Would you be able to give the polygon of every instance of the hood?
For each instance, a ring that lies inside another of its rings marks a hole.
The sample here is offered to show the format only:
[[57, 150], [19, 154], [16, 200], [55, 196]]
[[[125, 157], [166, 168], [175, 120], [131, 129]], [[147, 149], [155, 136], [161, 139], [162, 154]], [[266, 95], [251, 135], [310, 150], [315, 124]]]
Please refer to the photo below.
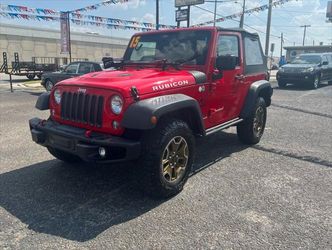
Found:
[[186, 70], [162, 70], [159, 68], [149, 68], [147, 69], [132, 69], [108, 71], [93, 72], [82, 76], [61, 81], [57, 86], [74, 85], [94, 88], [111, 89], [120, 92], [125, 97], [131, 97], [130, 93], [131, 87], [135, 86], [140, 96], [149, 93], [169, 90], [179, 88], [196, 83], [193, 74]]

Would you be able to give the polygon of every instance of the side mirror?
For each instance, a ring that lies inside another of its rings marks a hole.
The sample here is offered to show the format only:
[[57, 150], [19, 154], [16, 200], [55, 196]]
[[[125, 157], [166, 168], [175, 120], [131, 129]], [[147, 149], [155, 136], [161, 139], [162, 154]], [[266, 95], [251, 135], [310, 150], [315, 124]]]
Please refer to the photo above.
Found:
[[328, 65], [329, 64], [328, 61], [324, 61], [323, 60], [322, 65]]
[[103, 57], [102, 60], [103, 64], [105, 69], [112, 67], [114, 67], [114, 59], [111, 57]]
[[223, 56], [218, 56], [216, 59], [216, 68], [221, 71], [224, 70], [231, 70], [235, 69], [236, 66], [238, 61], [238, 57], [237, 56], [229, 55], [225, 55]]

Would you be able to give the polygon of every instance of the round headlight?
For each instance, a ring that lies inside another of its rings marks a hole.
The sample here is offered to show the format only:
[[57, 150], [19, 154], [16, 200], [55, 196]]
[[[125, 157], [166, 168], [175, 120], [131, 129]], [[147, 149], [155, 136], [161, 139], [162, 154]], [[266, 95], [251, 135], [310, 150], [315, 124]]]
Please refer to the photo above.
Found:
[[54, 92], [54, 98], [56, 103], [59, 104], [61, 103], [61, 93], [59, 89], [56, 89]]
[[111, 109], [113, 113], [118, 115], [119, 114], [121, 113], [123, 106], [123, 101], [121, 97], [117, 95], [114, 95], [111, 99]]

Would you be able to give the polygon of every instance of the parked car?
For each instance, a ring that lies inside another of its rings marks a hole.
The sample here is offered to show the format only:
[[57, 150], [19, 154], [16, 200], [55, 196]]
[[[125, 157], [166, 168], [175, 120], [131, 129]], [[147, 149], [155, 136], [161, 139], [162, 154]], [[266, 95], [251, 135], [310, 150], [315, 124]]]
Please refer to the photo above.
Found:
[[135, 161], [139, 165], [138, 178], [144, 190], [153, 196], [169, 197], [181, 191], [191, 172], [195, 156], [195, 137], [206, 136], [236, 125], [238, 137], [243, 143], [251, 145], [258, 143], [263, 135], [267, 117], [267, 107], [270, 106], [273, 90], [267, 79], [266, 60], [262, 50], [258, 35], [250, 33], [242, 29], [230, 29], [215, 27], [196, 27], [138, 33], [134, 35], [129, 43], [122, 62], [116, 63], [108, 57], [103, 60], [109, 68], [114, 67], [118, 69], [88, 74], [81, 78], [63, 80], [49, 93], [44, 93], [37, 99], [36, 108], [42, 110], [50, 110], [50, 119], [44, 120], [35, 117], [29, 121], [32, 138], [35, 142], [47, 148], [50, 153], [57, 158], [66, 162], [92, 161], [108, 164], [123, 161]]
[[288, 64], [282, 66], [279, 70], [276, 75], [279, 87], [281, 88], [285, 87], [289, 83], [308, 86], [316, 90], [323, 81], [332, 82], [332, 53], [310, 53], [308, 54], [303, 54], [296, 58]]
[[41, 79], [41, 83], [47, 91], [51, 91], [51, 90], [54, 86], [54, 85], [60, 81], [70, 78], [97, 71], [102, 71], [102, 70], [101, 66], [97, 63], [85, 61], [76, 61], [78, 62], [73, 62], [69, 64], [62, 70], [58, 72], [49, 72], [42, 74]]

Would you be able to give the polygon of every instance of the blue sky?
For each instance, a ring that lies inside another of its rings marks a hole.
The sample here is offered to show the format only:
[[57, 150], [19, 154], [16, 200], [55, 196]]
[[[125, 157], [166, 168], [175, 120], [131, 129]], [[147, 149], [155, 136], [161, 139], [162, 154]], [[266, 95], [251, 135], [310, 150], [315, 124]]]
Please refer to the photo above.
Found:
[[[303, 30], [300, 26], [304, 24], [312, 25], [307, 31], [306, 42], [307, 45], [322, 42], [326, 44], [332, 44], [332, 23], [326, 23], [325, 19], [327, 0], [294, 0], [279, 7], [273, 9], [271, 35], [270, 42], [276, 43], [276, 51], [280, 51], [280, 40], [278, 37], [283, 31], [285, 39], [285, 45], [302, 45]], [[155, 22], [155, 0], [130, 0], [127, 4], [110, 5], [102, 7], [97, 10], [82, 13], [88, 15], [94, 15], [115, 18], [148, 22]], [[64, 11], [85, 7], [102, 1], [100, 0], [0, 0], [0, 4], [8, 4], [26, 6], [32, 8], [46, 8]], [[265, 35], [267, 15], [267, 10], [261, 12], [245, 16], [245, 28], [252, 32], [259, 32], [263, 46], [265, 43]], [[175, 13], [174, 0], [160, 0], [160, 23], [165, 24], [175, 25]], [[129, 37], [135, 32], [131, 31], [121, 31], [89, 26], [80, 26], [72, 25], [72, 31], [91, 32], [95, 32], [105, 35], [121, 37]], [[214, 7], [214, 3], [206, 3], [198, 6], [201, 8], [191, 7], [191, 24], [212, 20], [214, 15], [199, 8], [207, 9], [213, 11]], [[240, 12], [243, 0], [234, 1], [228, 0], [223, 3], [218, 3], [217, 13], [224, 16]], [[20, 25], [46, 27], [55, 29], [59, 29], [59, 23], [55, 22], [40, 22], [28, 21], [17, 19], [10, 20], [4, 18], [0, 18], [0, 23], [12, 23]], [[247, 9], [267, 4], [269, 0], [246, 0], [246, 5]], [[218, 26], [229, 27], [234, 27], [238, 26], [238, 19], [235, 21], [218, 22]], [[187, 25], [184, 21], [181, 25]]]

